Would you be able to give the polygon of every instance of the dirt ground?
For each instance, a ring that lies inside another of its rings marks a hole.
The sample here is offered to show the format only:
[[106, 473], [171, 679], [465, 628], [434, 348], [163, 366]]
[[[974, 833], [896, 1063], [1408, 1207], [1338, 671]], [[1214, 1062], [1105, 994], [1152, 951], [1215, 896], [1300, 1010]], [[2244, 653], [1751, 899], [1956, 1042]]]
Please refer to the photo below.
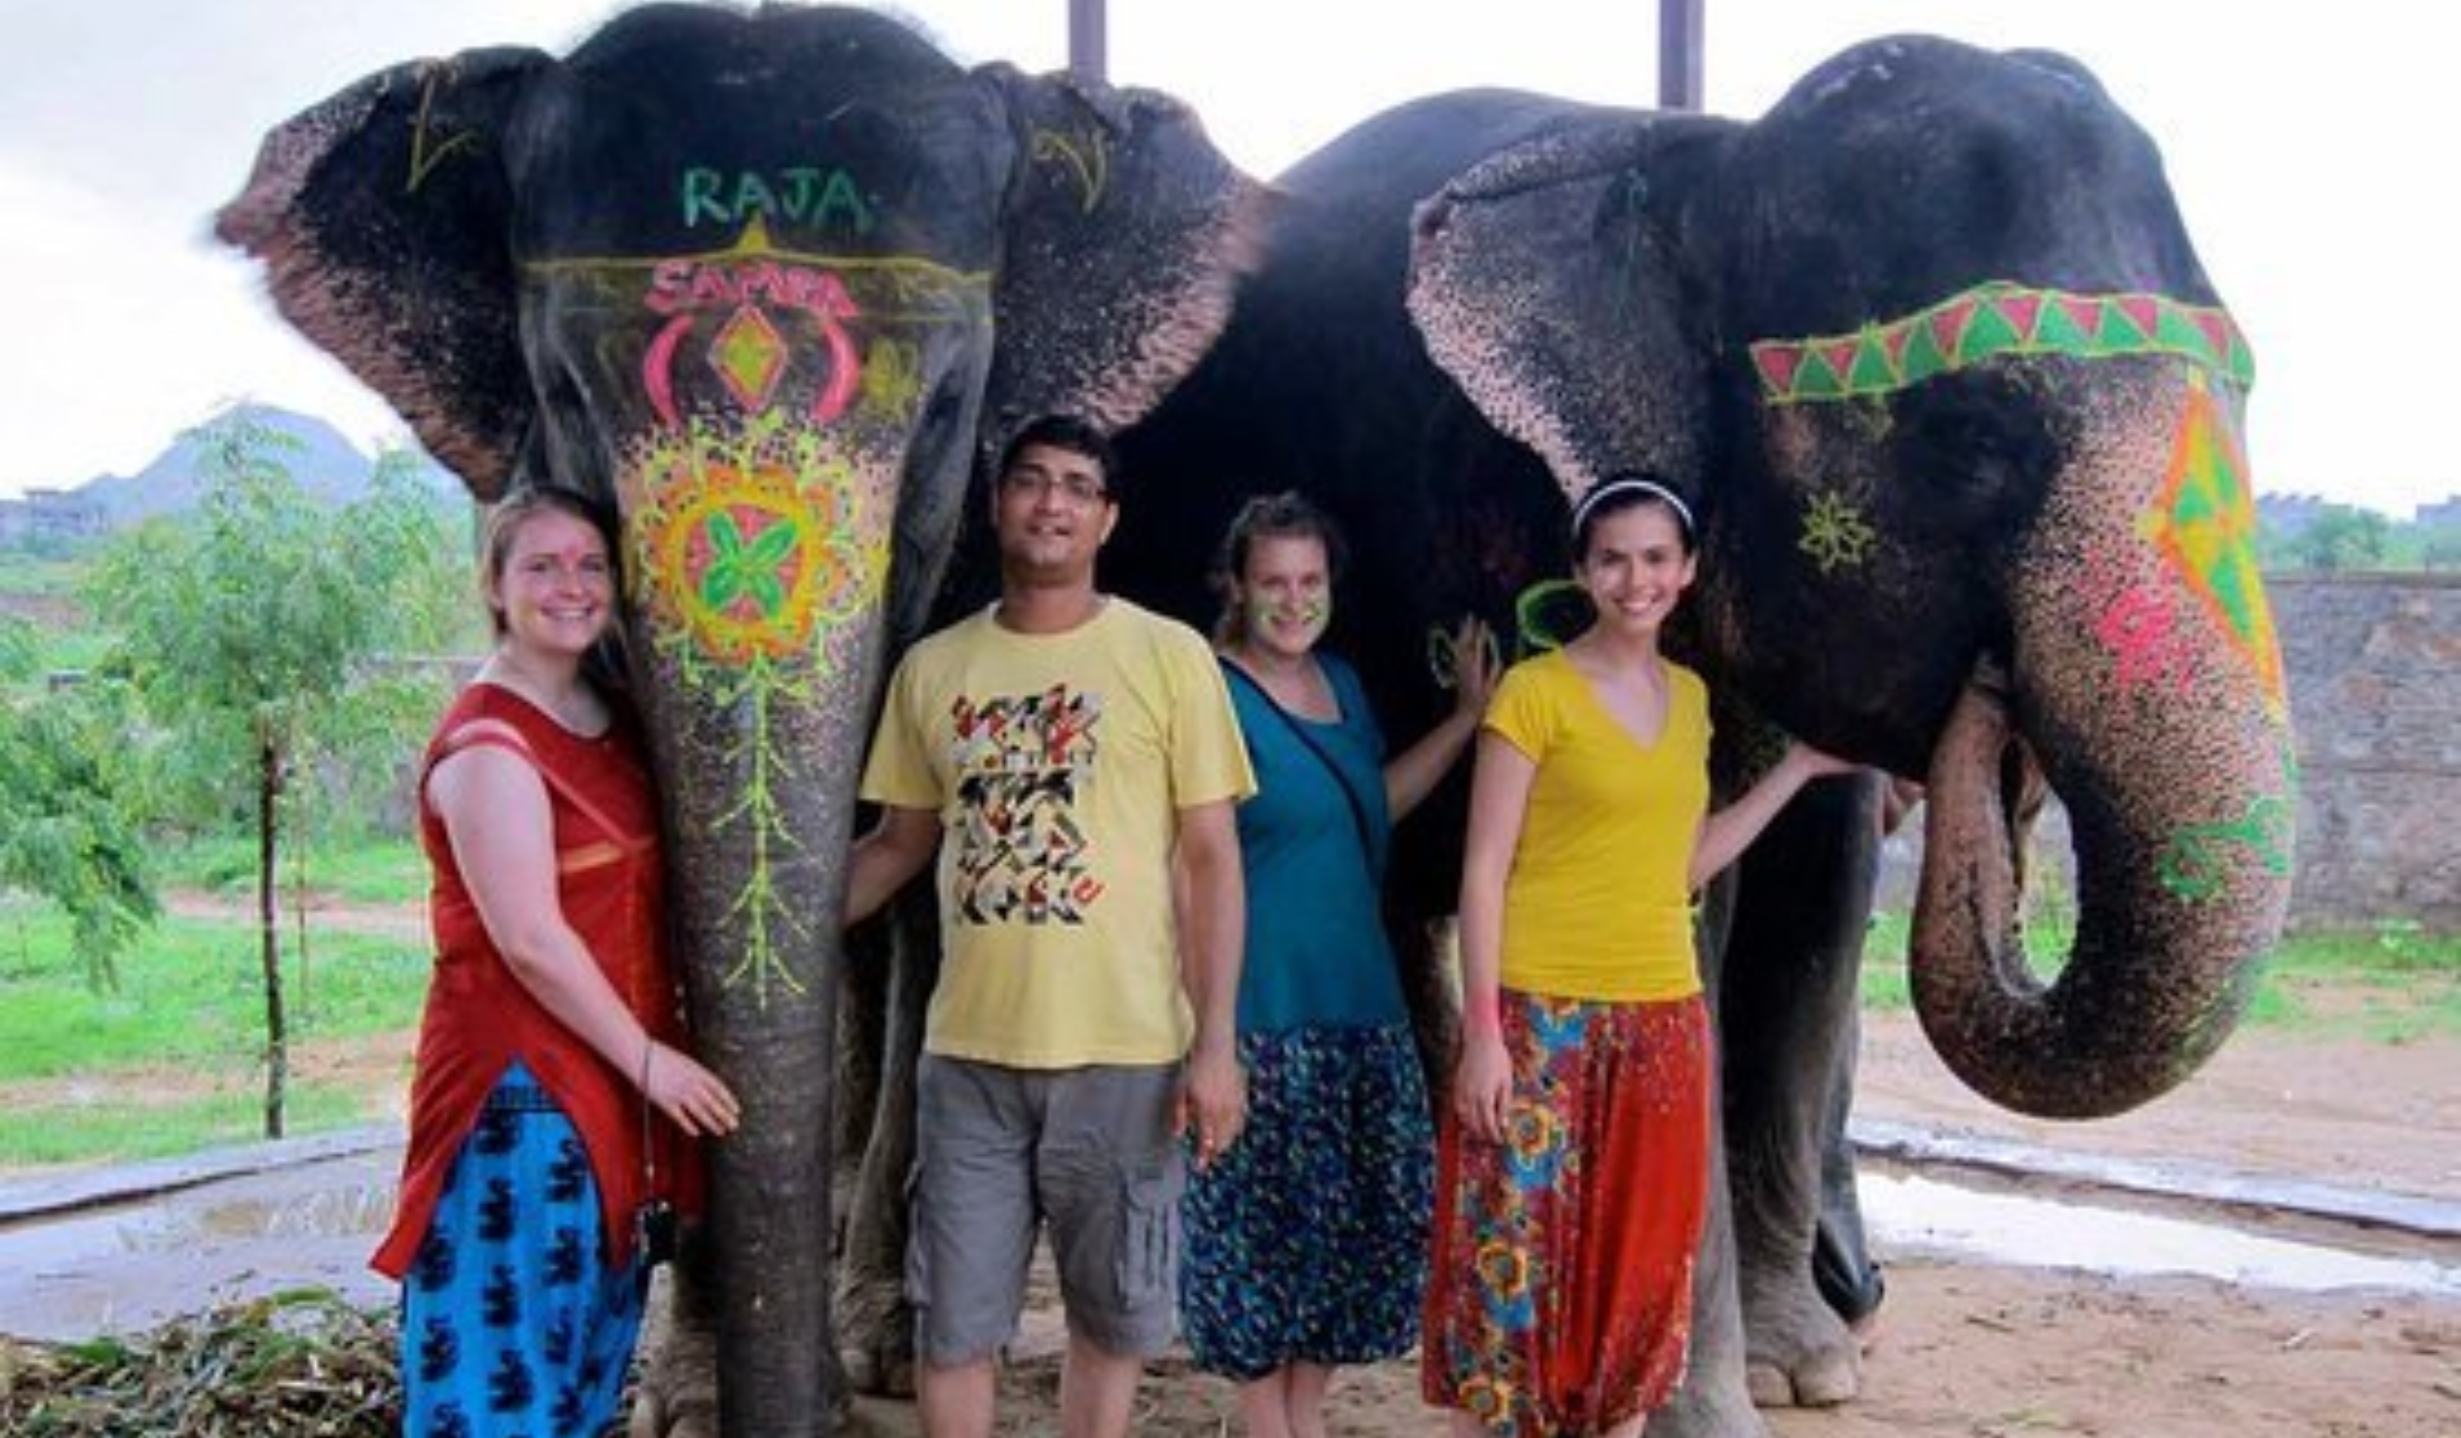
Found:
[[[1866, 1352], [1862, 1399], [1840, 1408], [1765, 1413], [1775, 1438], [2097, 1438], [2412, 1437], [2461, 1433], [2461, 1299], [2360, 1290], [2310, 1294], [2197, 1278], [2119, 1278], [2076, 1270], [1986, 1265], [1883, 1251], [1891, 1292]], [[2397, 1046], [2245, 1031], [2183, 1089], [2129, 1116], [2087, 1124], [2050, 1124], [2007, 1115], [1968, 1093], [1940, 1064], [1909, 1017], [1880, 1015], [1866, 1022], [1857, 1115], [2065, 1151], [2192, 1164], [2461, 1202], [2461, 1043], [2438, 1041]], [[1347, 1372], [1333, 1394], [1332, 1432], [1363, 1438], [1440, 1434], [1439, 1416], [1422, 1405], [1409, 1364]], [[1236, 1397], [1220, 1382], [1172, 1364], [1144, 1385], [1139, 1435], [1237, 1434]], [[1052, 1432], [1057, 1366], [1049, 1351], [1031, 1351], [1006, 1375], [1004, 1435]], [[2351, 1234], [2372, 1253], [2428, 1259], [2451, 1275], [2461, 1263], [2461, 1242]]]
[[[2248, 1438], [2414, 1438], [2461, 1433], [2461, 1299], [2364, 1291], [2309, 1294], [2193, 1278], [2119, 1278], [2081, 1271], [1957, 1262], [1882, 1251], [1892, 1288], [1865, 1360], [1863, 1398], [1842, 1408], [1767, 1413], [1774, 1438]], [[1866, 1022], [1858, 1115], [2053, 1149], [2203, 1165], [2461, 1202], [2461, 1043], [2378, 1044], [2245, 1031], [2183, 1089], [2129, 1116], [2087, 1124], [2053, 1124], [2006, 1114], [1970, 1094], [1941, 1066], [1909, 1017], [1881, 1015]], [[1415, 1368], [1396, 1363], [1344, 1373], [1332, 1397], [1331, 1432], [1365, 1438], [1440, 1434], [1440, 1417], [1418, 1400]], [[1154, 1438], [1209, 1438], [1241, 1431], [1229, 1387], [1173, 1362], [1146, 1380], [1136, 1433]], [[1001, 1434], [1019, 1437], [1056, 1433], [1057, 1323], [1048, 1312], [1035, 1317], [1004, 1381]], [[2355, 1233], [2349, 1240], [2374, 1253], [2425, 1258], [2461, 1270], [2461, 1243]], [[402, 1057], [360, 1047], [310, 1059], [376, 1080]], [[877, 1432], [914, 1433], [910, 1407], [885, 1403], [865, 1408]]]
[[[2123, 1278], [2072, 1270], [1990, 1264], [1880, 1249], [1892, 1286], [1865, 1358], [1863, 1398], [1837, 1410], [1768, 1413], [1775, 1438], [2045, 1438], [2045, 1434], [2161, 1438], [2322, 1435], [2326, 1438], [2412, 1438], [2461, 1432], [2461, 1241], [2378, 1233], [2347, 1236], [2369, 1252], [2439, 1264], [2445, 1282], [2434, 1295], [2373, 1290], [2303, 1293], [2194, 1278]], [[2439, 1040], [2393, 1045], [2256, 1030], [2242, 1032], [2183, 1089], [2130, 1116], [2088, 1124], [2052, 1124], [2009, 1116], [1967, 1093], [1940, 1065], [1908, 1017], [1867, 1019], [1857, 1117], [2073, 1152], [2192, 1164], [2461, 1202], [2461, 1042]], [[1418, 1400], [1414, 1368], [1397, 1364], [1346, 1373], [1334, 1391], [1332, 1432], [1364, 1438], [1441, 1433], [1441, 1419]], [[1136, 1433], [1164, 1438], [1238, 1433], [1235, 1398], [1220, 1382], [1167, 1363], [1145, 1383]], [[1002, 1434], [1055, 1433], [1057, 1319], [1037, 1312], [1003, 1381]], [[356, 1082], [398, 1112], [410, 1035], [309, 1049], [299, 1059], [300, 1076]], [[915, 1432], [908, 1405], [865, 1404], [866, 1425], [883, 1434]], [[33, 1096], [0, 1089], [0, 1103]]]

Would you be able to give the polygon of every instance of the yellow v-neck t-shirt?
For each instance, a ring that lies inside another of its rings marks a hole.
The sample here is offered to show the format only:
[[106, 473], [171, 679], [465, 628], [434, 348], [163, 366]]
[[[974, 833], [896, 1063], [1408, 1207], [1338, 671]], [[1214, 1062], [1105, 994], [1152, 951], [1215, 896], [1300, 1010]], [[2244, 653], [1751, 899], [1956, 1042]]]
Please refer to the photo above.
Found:
[[1520, 992], [1596, 1001], [1659, 1001], [1686, 997], [1700, 990], [1686, 873], [1708, 805], [1707, 753], [1711, 731], [1705, 685], [1690, 669], [1666, 661], [1670, 699], [1660, 734], [1644, 745], [1620, 724], [1568, 658], [1553, 650], [1517, 665], [1501, 681], [1483, 723], [1537, 766], [1506, 887], [1500, 962], [1501, 984]]

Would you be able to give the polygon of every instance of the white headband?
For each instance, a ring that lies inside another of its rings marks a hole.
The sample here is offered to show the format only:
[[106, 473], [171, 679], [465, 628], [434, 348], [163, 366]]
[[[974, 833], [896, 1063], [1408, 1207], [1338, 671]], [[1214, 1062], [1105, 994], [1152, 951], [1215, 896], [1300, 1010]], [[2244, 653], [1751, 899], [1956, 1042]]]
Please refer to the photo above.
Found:
[[1571, 530], [1576, 540], [1589, 516], [1602, 501], [1621, 493], [1642, 494], [1661, 500], [1675, 512], [1687, 541], [1697, 534], [1692, 513], [1684, 501], [1670, 489], [1654, 481], [1636, 476], [1625, 476], [1607, 480], [1588, 491], [1577, 504], [1572, 515]]

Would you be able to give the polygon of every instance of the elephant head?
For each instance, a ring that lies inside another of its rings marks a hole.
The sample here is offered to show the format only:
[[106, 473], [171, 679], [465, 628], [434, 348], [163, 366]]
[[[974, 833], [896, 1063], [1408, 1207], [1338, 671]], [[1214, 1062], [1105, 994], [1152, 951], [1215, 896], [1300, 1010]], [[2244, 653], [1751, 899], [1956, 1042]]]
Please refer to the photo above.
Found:
[[[1858, 46], [1810, 74], [1759, 122], [1601, 113], [1472, 168], [1419, 210], [1410, 307], [1433, 356], [1498, 428], [1536, 449], [1568, 493], [1622, 469], [1654, 470], [1696, 498], [1706, 533], [1695, 619], [1708, 666], [1785, 727], [1836, 750], [1929, 782], [1929, 830], [1912, 957], [1915, 1002], [1949, 1066], [1986, 1096], [2036, 1115], [2119, 1113], [2178, 1083], [2227, 1035], [2282, 921], [2289, 888], [2292, 755], [2278, 653], [2254, 559], [2252, 490], [2240, 439], [2249, 351], [2200, 269], [2150, 141], [2078, 65], [2043, 53], [1989, 54], [1944, 41], [1904, 37]], [[2021, 953], [2006, 801], [2036, 761], [2071, 815], [2080, 878], [2075, 947], [2054, 981], [2037, 980]]]
[[561, 60], [530, 50], [480, 50], [376, 73], [276, 129], [218, 231], [265, 262], [281, 313], [386, 397], [483, 502], [518, 480], [552, 482], [612, 499], [622, 516], [629, 652], [666, 798], [684, 957], [701, 1046], [746, 1102], [744, 1130], [714, 1155], [724, 1417], [729, 1432], [805, 1433], [829, 1422], [830, 1061], [843, 877], [859, 767], [886, 657], [921, 626], [939, 590], [981, 454], [1013, 419], [1059, 409], [1122, 425], [1152, 406], [1214, 339], [1253, 248], [1262, 193], [1210, 147], [1189, 111], [1161, 95], [954, 64], [896, 23], [857, 11], [654, 6], [627, 13]]

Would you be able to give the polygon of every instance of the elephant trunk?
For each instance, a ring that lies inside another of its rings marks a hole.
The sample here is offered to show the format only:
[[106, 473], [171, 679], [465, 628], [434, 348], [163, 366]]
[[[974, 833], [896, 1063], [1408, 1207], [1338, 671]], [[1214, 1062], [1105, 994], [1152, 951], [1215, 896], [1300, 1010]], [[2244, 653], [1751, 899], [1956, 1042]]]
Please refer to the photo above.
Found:
[[849, 1393], [832, 1344], [835, 1040], [843, 963], [844, 864], [856, 816], [855, 777], [862, 765], [885, 628], [880, 608], [870, 604], [831, 635], [830, 652], [845, 668], [829, 676], [763, 661], [721, 671], [668, 635], [636, 635], [635, 652], [655, 653], [642, 702], [665, 779], [668, 826], [678, 860], [670, 866], [671, 929], [689, 992], [696, 1046], [742, 1102], [740, 1129], [705, 1148], [710, 1180], [711, 1265], [721, 1431], [814, 1438], [834, 1432]]
[[[2014, 567], [2012, 681], [1978, 669], [1933, 750], [1925, 850], [1910, 959], [1914, 1004], [1932, 1044], [1963, 1081], [1998, 1103], [2038, 1117], [2087, 1118], [2126, 1112], [2182, 1082], [2233, 1030], [2284, 920], [2290, 886], [2293, 765], [2274, 636], [2253, 559], [2253, 516], [2229, 400], [2172, 373], [2104, 394], [2080, 425], [2075, 459]], [[2071, 819], [2078, 889], [2073, 950], [2050, 982], [2036, 978], [2021, 946], [2020, 824], [2011, 824], [2013, 735], [2036, 757]]]

